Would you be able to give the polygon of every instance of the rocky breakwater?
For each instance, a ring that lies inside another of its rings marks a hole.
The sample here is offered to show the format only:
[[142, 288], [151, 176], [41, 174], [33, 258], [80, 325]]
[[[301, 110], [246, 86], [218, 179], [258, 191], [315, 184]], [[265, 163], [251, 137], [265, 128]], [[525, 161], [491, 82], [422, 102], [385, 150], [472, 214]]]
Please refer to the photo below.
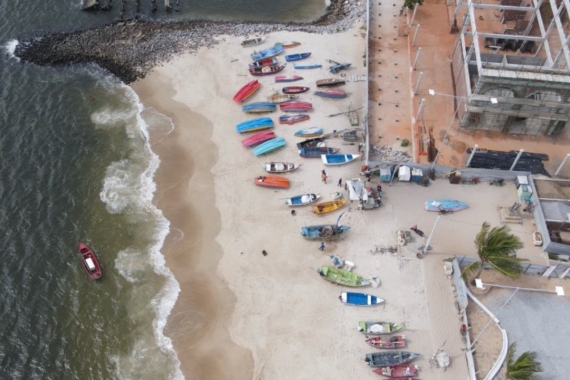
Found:
[[217, 43], [216, 36], [227, 35], [246, 36], [257, 35], [286, 30], [325, 34], [341, 32], [350, 28], [357, 22], [364, 22], [366, 13], [366, 2], [353, 0], [332, 0], [324, 15], [312, 23], [238, 23], [218, 21], [200, 21], [162, 22], [139, 20], [119, 21], [104, 26], [78, 31], [54, 33], [20, 43], [14, 53], [23, 61], [45, 66], [52, 65], [87, 64], [94, 63], [113, 74], [127, 84], [145, 76], [153, 68], [176, 54], [194, 51], [203, 46], [211, 46]]

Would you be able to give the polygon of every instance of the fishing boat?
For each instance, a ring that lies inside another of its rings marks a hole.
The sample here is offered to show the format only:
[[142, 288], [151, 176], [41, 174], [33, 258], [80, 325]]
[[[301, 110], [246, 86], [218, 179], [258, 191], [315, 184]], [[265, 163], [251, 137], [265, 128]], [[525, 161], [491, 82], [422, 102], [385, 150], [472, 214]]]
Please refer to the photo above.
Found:
[[391, 334], [404, 329], [404, 325], [390, 322], [376, 321], [360, 321], [358, 324], [358, 331], [359, 331], [366, 335], [380, 335]]
[[406, 345], [406, 337], [402, 335], [396, 335], [388, 338], [386, 337], [382, 337], [378, 336], [370, 338], [365, 340], [370, 346], [380, 349], [387, 349], [404, 348]]
[[264, 170], [270, 173], [280, 173], [291, 172], [296, 170], [300, 168], [302, 164], [298, 164], [285, 162], [270, 162], [264, 164], [263, 167]]
[[298, 98], [299, 95], [293, 94], [282, 94], [276, 93], [267, 97], [268, 102], [279, 104], [286, 102], [288, 102], [297, 98]]
[[285, 204], [291, 207], [295, 207], [307, 205], [314, 202], [320, 198], [320, 194], [308, 193], [310, 194], [305, 194], [294, 196], [285, 200]]
[[253, 155], [258, 156], [269, 153], [285, 146], [286, 144], [285, 139], [284, 139], [280, 137], [276, 137], [261, 144], [255, 148], [253, 150]]
[[256, 103], [251, 103], [243, 105], [241, 110], [247, 113], [268, 113], [276, 111], [277, 108], [275, 104], [270, 102], [254, 102]]
[[329, 78], [325, 79], [317, 80], [316, 84], [317, 86], [318, 87], [331, 87], [345, 85], [346, 82], [344, 80], [335, 78]]
[[460, 211], [468, 208], [468, 204], [460, 201], [455, 200], [443, 199], [438, 200], [429, 200], [425, 202], [425, 209], [428, 211], [434, 211], [438, 212], [444, 210], [444, 211], [453, 212]]
[[283, 46], [277, 45], [260, 51], [252, 53], [251, 56], [254, 61], [258, 61], [262, 59], [271, 58], [281, 54], [284, 50]]
[[322, 154], [321, 157], [323, 164], [331, 166], [336, 165], [342, 165], [353, 161], [359, 158], [362, 155], [342, 154]]
[[325, 139], [327, 138], [323, 137], [316, 137], [318, 138], [307, 139], [301, 142], [297, 143], [297, 147], [300, 149], [305, 148], [326, 147]]
[[279, 123], [282, 124], [287, 124], [292, 125], [299, 122], [305, 121], [310, 119], [310, 116], [305, 114], [297, 114], [293, 115], [283, 115], [279, 117]]
[[292, 82], [296, 81], [303, 80], [303, 77], [295, 75], [279, 75], [275, 77], [275, 82], [277, 83], [288, 82]]
[[261, 131], [243, 139], [241, 142], [242, 146], [247, 147], [249, 147], [257, 145], [269, 140], [274, 139], [275, 135], [273, 131]]
[[288, 87], [283, 87], [282, 92], [286, 94], [298, 94], [303, 93], [309, 90], [310, 89], [309, 87], [301, 86], [286, 86]]
[[267, 59], [262, 59], [258, 61], [254, 61], [254, 62], [248, 64], [249, 67], [255, 67], [274, 66], [278, 66], [278, 59], [276, 58], [265, 58]]
[[287, 55], [285, 57], [286, 61], [289, 62], [296, 61], [308, 58], [311, 54], [310, 52], [306, 52], [302, 53], [299, 53]]
[[285, 68], [285, 64], [280, 66], [271, 66], [253, 67], [249, 67], [249, 71], [251, 75], [256, 76], [261, 76], [272, 75], [277, 73], [281, 71]]
[[339, 89], [318, 89], [320, 90], [315, 91], [314, 95], [316, 96], [328, 98], [339, 99], [345, 98], [347, 97], [347, 93], [343, 90]]
[[307, 239], [312, 240], [333, 240], [341, 238], [343, 234], [350, 230], [351, 226], [346, 226], [340, 225], [340, 221], [345, 212], [342, 212], [337, 219], [336, 224], [326, 224], [320, 225], [306, 226], [301, 228], [301, 235]]
[[90, 248], [85, 245], [86, 244], [79, 242], [79, 255], [83, 267], [87, 273], [93, 280], [97, 280], [102, 277], [102, 273], [101, 268], [95, 255]]
[[330, 67], [329, 66], [329, 71], [334, 74], [338, 73], [338, 71], [348, 69], [351, 65], [351, 63], [337, 63]]
[[279, 176], [273, 176], [269, 175], [267, 176], [261, 176], [255, 177], [254, 182], [257, 186], [269, 187], [276, 188], [289, 188], [289, 179]]
[[266, 38], [264, 37], [254, 37], [252, 38], [243, 40], [241, 43], [241, 46], [244, 47], [249, 47], [258, 45], [264, 42]]
[[378, 352], [366, 354], [365, 360], [369, 366], [374, 367], [388, 366], [399, 365], [407, 363], [421, 356], [421, 354], [404, 351], [387, 351], [383, 352]]
[[361, 276], [346, 270], [336, 268], [328, 266], [322, 266], [321, 268], [317, 269], [317, 271], [323, 279], [333, 283], [349, 287], [362, 287], [371, 285], [371, 281], [366, 279]]
[[295, 132], [294, 135], [298, 137], [315, 137], [319, 136], [323, 134], [323, 129], [319, 127], [309, 127], [311, 128], [302, 129]]
[[379, 367], [373, 370], [373, 372], [379, 375], [394, 379], [400, 379], [415, 380], [408, 378], [418, 375], [418, 366], [414, 365], [395, 365], [393, 366], [387, 366]]
[[[359, 306], [374, 306], [379, 305], [385, 302], [385, 300], [370, 294], [351, 292], [342, 292], [338, 299], [343, 303], [348, 305]], [[399, 364], [398, 362], [393, 364]]]
[[280, 104], [280, 110], [286, 112], [300, 112], [307, 111], [312, 109], [312, 104], [308, 102], [298, 101], [291, 101]]
[[261, 86], [258, 80], [253, 80], [244, 85], [233, 97], [233, 101], [238, 103], [242, 102], [254, 93]]
[[324, 154], [333, 154], [337, 153], [340, 149], [341, 148], [325, 147], [312, 147], [308, 148], [301, 148], [299, 151], [300, 156], [306, 158], [319, 158]]
[[295, 69], [312, 69], [321, 68], [322, 66], [321, 64], [313, 63], [297, 63], [293, 65]]
[[278, 42], [274, 45], [280, 45], [284, 47], [285, 48], [293, 48], [301, 45], [301, 43], [296, 41], [293, 41], [289, 42], [283, 42], [285, 43]]
[[312, 212], [318, 215], [322, 215], [333, 212], [340, 209], [341, 208], [347, 203], [347, 199], [337, 199], [330, 201], [323, 202], [316, 205], [312, 206]]
[[263, 117], [265, 118], [258, 118], [249, 120], [239, 123], [236, 127], [237, 132], [241, 133], [245, 133], [263, 130], [273, 128], [273, 122], [271, 118]]

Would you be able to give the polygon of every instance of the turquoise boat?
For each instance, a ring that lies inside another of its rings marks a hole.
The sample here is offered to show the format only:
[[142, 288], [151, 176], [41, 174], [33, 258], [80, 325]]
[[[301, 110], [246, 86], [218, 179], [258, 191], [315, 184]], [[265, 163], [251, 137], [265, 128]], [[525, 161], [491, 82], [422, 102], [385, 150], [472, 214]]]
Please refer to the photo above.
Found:
[[257, 102], [248, 104], [242, 106], [242, 110], [247, 113], [267, 113], [276, 111], [277, 106], [273, 103], [267, 102]]
[[270, 58], [274, 57], [280, 54], [284, 51], [284, 49], [282, 45], [277, 45], [272, 47], [258, 52], [254, 52], [251, 56], [254, 61], [258, 61], [263, 59]]
[[268, 153], [285, 146], [286, 144], [285, 139], [281, 138], [282, 137], [278, 137], [271, 140], [265, 142], [253, 149], [253, 152], [255, 156], [259, 156]]
[[468, 208], [468, 204], [460, 201], [447, 199], [440, 199], [436, 200], [429, 200], [425, 202], [425, 209], [428, 211], [434, 211], [438, 212], [441, 211], [454, 212], [463, 210]]
[[321, 68], [322, 66], [321, 64], [311, 63], [297, 63], [293, 65], [295, 69], [310, 69]]
[[267, 129], [273, 128], [274, 125], [272, 119], [267, 117], [262, 118], [258, 118], [242, 122], [237, 124], [236, 128], [237, 132], [242, 133], [252, 132]]

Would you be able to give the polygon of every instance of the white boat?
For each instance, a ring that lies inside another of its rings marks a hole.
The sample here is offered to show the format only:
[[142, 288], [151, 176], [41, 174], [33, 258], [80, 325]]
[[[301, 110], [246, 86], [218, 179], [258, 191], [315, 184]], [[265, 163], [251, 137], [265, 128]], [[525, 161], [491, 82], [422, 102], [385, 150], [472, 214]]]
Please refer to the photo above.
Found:
[[348, 163], [353, 161], [360, 157], [360, 155], [342, 154], [324, 154], [320, 156], [324, 165], [340, 165]]
[[285, 200], [285, 204], [291, 207], [293, 207], [307, 205], [314, 202], [320, 198], [322, 196], [319, 194], [315, 194], [311, 193], [309, 194], [305, 194], [294, 196]]
[[256, 37], [248, 39], [242, 41], [241, 44], [242, 47], [249, 47], [258, 45], [264, 42], [266, 38], [264, 37]]
[[283, 162], [270, 162], [264, 164], [263, 167], [264, 170], [270, 173], [281, 173], [290, 172], [298, 169], [301, 165], [302, 164], [298, 164]]

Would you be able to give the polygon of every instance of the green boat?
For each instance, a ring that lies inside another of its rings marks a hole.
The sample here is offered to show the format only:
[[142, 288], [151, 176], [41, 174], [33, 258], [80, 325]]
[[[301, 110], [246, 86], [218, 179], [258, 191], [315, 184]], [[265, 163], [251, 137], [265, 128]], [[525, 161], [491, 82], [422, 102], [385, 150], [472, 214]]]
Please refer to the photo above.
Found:
[[327, 266], [323, 266], [316, 270], [324, 279], [333, 283], [350, 287], [362, 287], [371, 285], [371, 281], [363, 278], [362, 276], [356, 274], [349, 271]]
[[398, 331], [404, 329], [404, 325], [390, 322], [380, 321], [360, 321], [358, 325], [358, 330], [363, 333], [367, 335], [378, 335], [391, 334]]

